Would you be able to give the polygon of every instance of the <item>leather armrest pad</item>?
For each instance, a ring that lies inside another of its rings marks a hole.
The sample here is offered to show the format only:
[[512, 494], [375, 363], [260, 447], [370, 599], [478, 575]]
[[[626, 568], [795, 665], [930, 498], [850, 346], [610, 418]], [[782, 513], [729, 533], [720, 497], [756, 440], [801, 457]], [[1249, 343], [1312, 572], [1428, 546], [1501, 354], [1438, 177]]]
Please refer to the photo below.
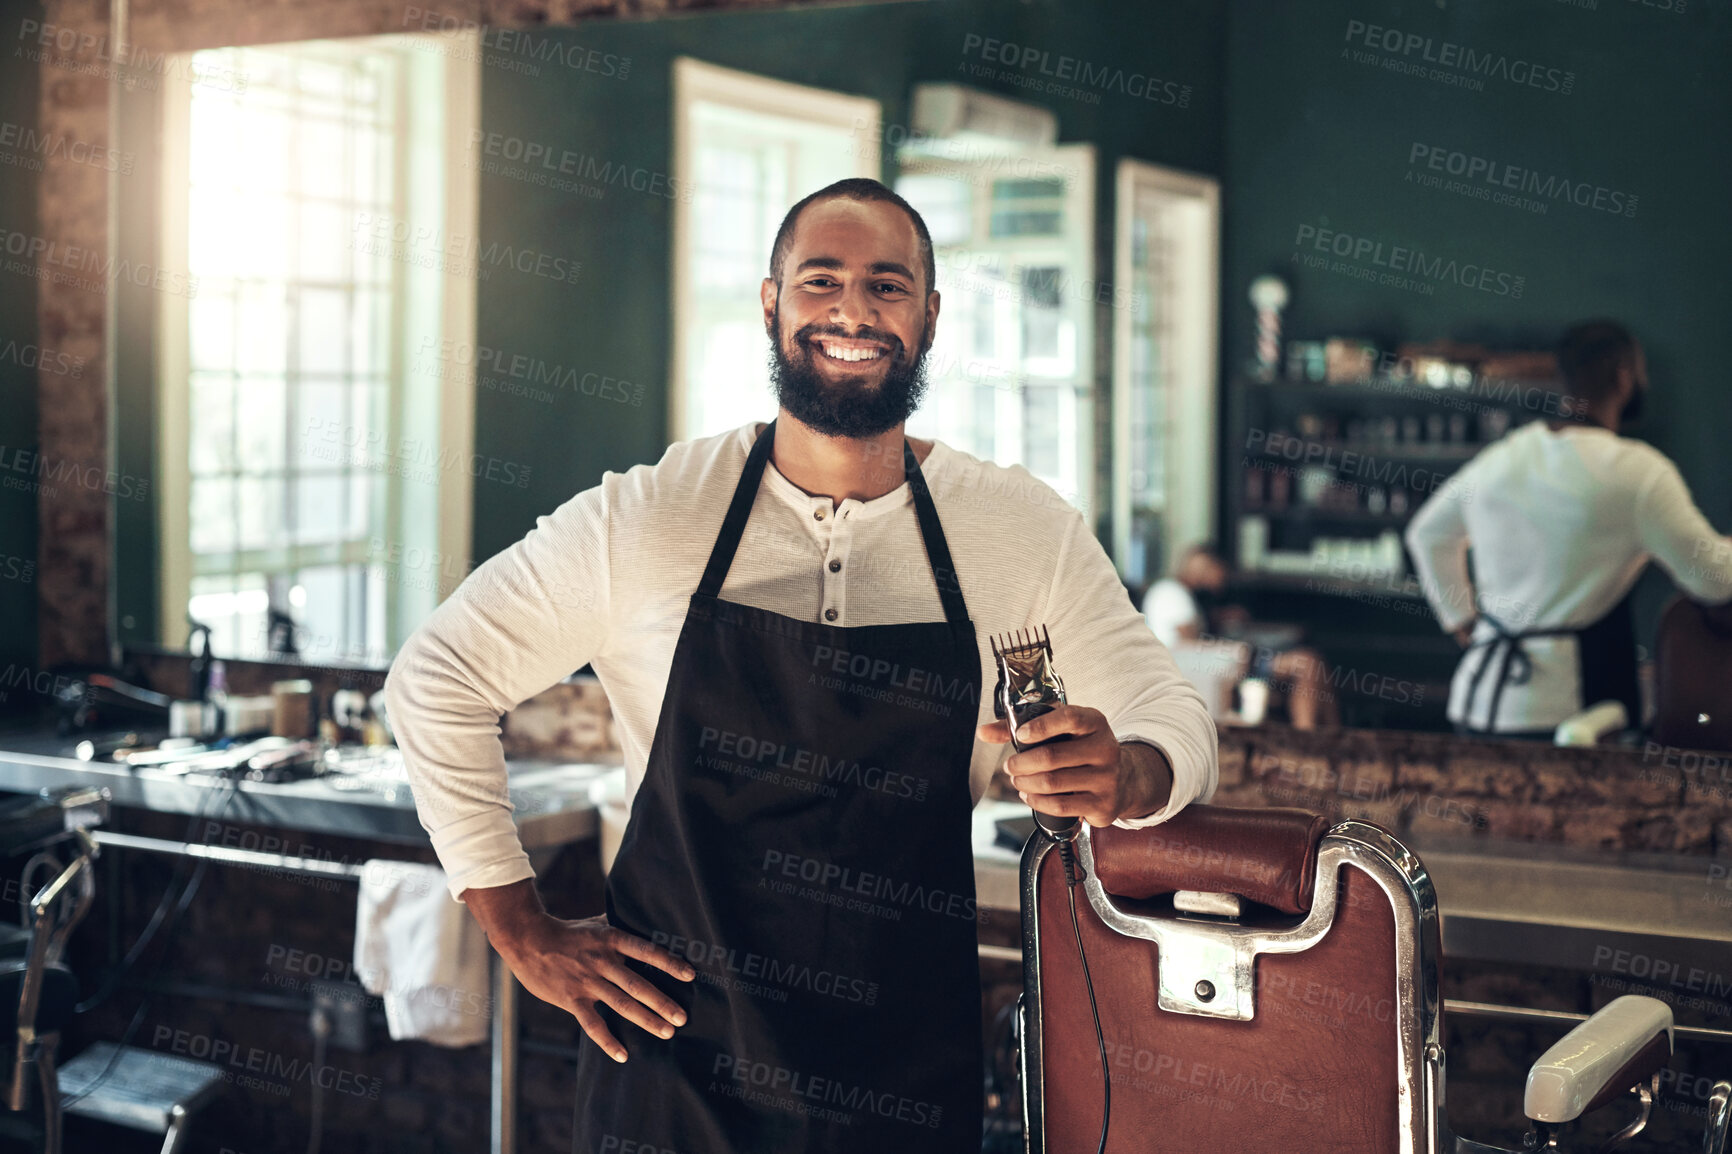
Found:
[[1139, 899], [1185, 890], [1230, 893], [1293, 915], [1310, 910], [1319, 843], [1329, 823], [1322, 815], [1291, 808], [1233, 808], [1191, 804], [1165, 823], [1134, 830], [1111, 826], [1091, 830], [1095, 868], [1103, 887], [1114, 896]]

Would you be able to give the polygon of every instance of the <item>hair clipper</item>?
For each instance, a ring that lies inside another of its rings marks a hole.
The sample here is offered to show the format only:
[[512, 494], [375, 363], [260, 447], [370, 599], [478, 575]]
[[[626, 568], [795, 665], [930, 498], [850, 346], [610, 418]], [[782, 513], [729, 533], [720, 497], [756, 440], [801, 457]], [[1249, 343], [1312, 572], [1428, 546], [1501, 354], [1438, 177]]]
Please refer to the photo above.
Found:
[[[999, 672], [994, 694], [995, 717], [1012, 720], [1012, 746], [1018, 752], [1033, 746], [1024, 746], [1014, 737], [1016, 728], [1066, 702], [1063, 684], [1053, 666], [1050, 640], [1043, 625], [1036, 633], [1022, 630], [989, 639]], [[1079, 818], [1047, 814], [1036, 809], [1033, 815], [1036, 821], [1050, 836], [1063, 842], [1074, 838], [1079, 828]], [[1068, 740], [1070, 735], [1061, 735], [1048, 741]]]

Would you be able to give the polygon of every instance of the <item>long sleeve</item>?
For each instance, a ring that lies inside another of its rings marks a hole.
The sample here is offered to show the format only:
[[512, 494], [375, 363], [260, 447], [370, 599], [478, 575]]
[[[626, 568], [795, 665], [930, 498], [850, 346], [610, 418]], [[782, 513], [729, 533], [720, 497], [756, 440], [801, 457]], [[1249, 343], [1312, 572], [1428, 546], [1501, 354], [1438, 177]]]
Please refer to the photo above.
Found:
[[609, 530], [605, 491], [598, 486], [574, 496], [550, 514], [539, 517], [534, 531], [477, 567], [405, 642], [393, 663], [384, 686], [387, 708], [422, 823], [445, 870], [454, 898], [470, 887], [497, 887], [534, 875], [513, 822], [499, 716], [590, 662], [607, 643], [610, 591]]
[[1444, 631], [1453, 632], [1475, 616], [1475, 597], [1467, 562], [1468, 537], [1462, 505], [1472, 491], [1462, 476], [1473, 467], [1471, 462], [1431, 495], [1411, 519], [1405, 533], [1405, 540], [1414, 562], [1422, 591]]
[[1167, 805], [1151, 815], [1114, 822], [1123, 828], [1140, 828], [1165, 821], [1189, 804], [1211, 798], [1218, 782], [1218, 744], [1215, 726], [1199, 693], [1180, 673], [1168, 649], [1155, 636], [1123, 587], [1110, 560], [1079, 514], [1071, 514], [1050, 592], [1046, 616], [1056, 661], [1069, 700], [1104, 712], [1119, 741], [1142, 741], [1161, 750], [1173, 768], [1173, 786]]
[[1676, 464], [1657, 455], [1653, 474], [1640, 490], [1636, 504], [1636, 517], [1641, 543], [1686, 594], [1700, 601], [1716, 604], [1732, 598], [1732, 539], [1718, 533], [1694, 503]]

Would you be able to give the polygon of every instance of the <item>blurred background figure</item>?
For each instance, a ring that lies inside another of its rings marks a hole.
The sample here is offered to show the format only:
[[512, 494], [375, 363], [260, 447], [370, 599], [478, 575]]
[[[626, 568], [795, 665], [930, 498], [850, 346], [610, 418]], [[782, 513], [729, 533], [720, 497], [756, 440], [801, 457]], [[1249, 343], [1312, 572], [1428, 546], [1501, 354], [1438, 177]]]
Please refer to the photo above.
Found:
[[1657, 561], [1687, 596], [1715, 605], [1732, 598], [1732, 548], [1698, 510], [1676, 465], [1651, 444], [1618, 435], [1622, 427], [1639, 416], [1649, 385], [1643, 348], [1624, 326], [1606, 319], [1572, 326], [1559, 342], [1558, 362], [1570, 403], [1568, 416], [1532, 421], [1481, 451], [1426, 502], [1407, 528], [1406, 539], [1424, 592], [1437, 619], [1466, 649], [1452, 679], [1448, 715], [1459, 731], [1550, 739], [1559, 723], [1600, 702], [1623, 704], [1630, 725], [1642, 722], [1631, 593], [1649, 560]]
[[[1266, 683], [1276, 704], [1284, 705], [1291, 725], [1302, 730], [1340, 724], [1338, 702], [1328, 690], [1328, 669], [1317, 651], [1299, 644], [1301, 634], [1291, 626], [1258, 626], [1243, 607], [1223, 602], [1230, 571], [1211, 543], [1196, 543], [1183, 550], [1170, 576], [1153, 583], [1141, 605], [1151, 630], [1175, 654], [1181, 669], [1194, 678], [1217, 675], [1226, 654], [1244, 653], [1238, 677]], [[1224, 650], [1221, 641], [1239, 643]]]

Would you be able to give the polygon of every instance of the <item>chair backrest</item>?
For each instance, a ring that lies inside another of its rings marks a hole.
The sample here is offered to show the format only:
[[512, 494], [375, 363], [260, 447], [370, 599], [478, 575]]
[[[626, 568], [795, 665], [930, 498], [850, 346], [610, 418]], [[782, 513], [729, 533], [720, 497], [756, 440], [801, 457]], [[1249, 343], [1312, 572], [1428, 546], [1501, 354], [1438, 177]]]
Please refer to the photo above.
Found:
[[1724, 616], [1679, 595], [1663, 609], [1657, 634], [1655, 669], [1656, 714], [1653, 724], [1654, 739], [1664, 744], [1702, 750], [1732, 750], [1732, 633], [1724, 625]]
[[[1192, 806], [1167, 823], [1139, 830], [1083, 827], [1074, 848], [1080, 865], [1073, 928], [1070, 897], [1056, 844], [1040, 834], [1030, 840], [1023, 859], [1024, 993], [1021, 1062], [1028, 1151], [1044, 1154], [1087, 1154], [1097, 1149], [1103, 1100], [1100, 1051], [1077, 948], [1080, 933], [1098, 1010], [1112, 1086], [1108, 1152], [1167, 1150], [1192, 1154], [1328, 1148], [1333, 1154], [1429, 1154], [1443, 1126], [1438, 916], [1435, 895], [1419, 861], [1382, 829], [1352, 820], [1326, 830], [1324, 818], [1303, 811]], [[1182, 909], [1233, 908], [1238, 916], [1185, 914]]]

